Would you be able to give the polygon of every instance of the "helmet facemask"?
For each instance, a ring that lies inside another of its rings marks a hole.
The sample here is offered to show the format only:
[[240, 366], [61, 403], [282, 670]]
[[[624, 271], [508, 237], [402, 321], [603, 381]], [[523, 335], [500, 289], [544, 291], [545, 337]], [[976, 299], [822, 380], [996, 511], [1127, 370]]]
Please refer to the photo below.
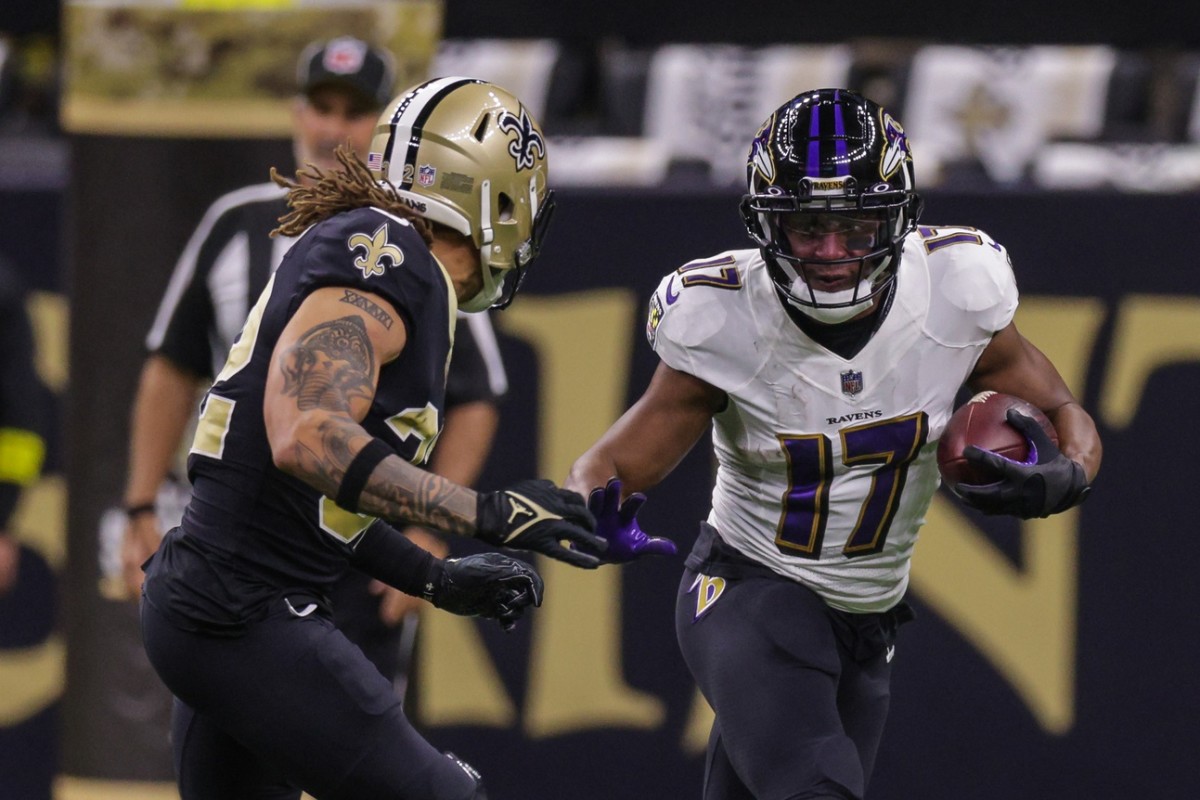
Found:
[[[915, 228], [915, 218], [908, 213], [905, 198], [898, 193], [889, 200], [879, 196], [869, 197], [872, 202], [852, 204], [831, 199], [806, 203], [777, 196], [748, 196], [743, 202], [743, 214], [752, 214], [763, 236], [758, 239], [776, 286], [787, 301], [820, 323], [833, 324], [848, 321], [872, 307], [873, 301], [895, 281], [903, 238]], [[824, 258], [813, 253], [824, 237], [835, 237], [845, 255]], [[821, 282], [832, 272], [839, 276], [838, 289], [821, 288]], [[811, 241], [812, 246], [805, 252], [797, 252], [789, 233], [798, 239]], [[838, 269], [844, 265], [852, 267], [853, 282], [846, 287], [846, 273]]]
[[[531, 182], [529, 199], [532, 211], [532, 223], [527, 237], [515, 244], [502, 244], [501, 240], [519, 237], [522, 231], [514, 219], [512, 200], [502, 193], [499, 198], [501, 207], [496, 217], [494, 227], [482, 231], [477, 240], [480, 247], [483, 288], [476, 296], [459, 304], [464, 311], [481, 311], [490, 308], [501, 310], [510, 305], [526, 275], [528, 268], [540, 253], [542, 242], [556, 206], [554, 190], [546, 190], [541, 203]], [[481, 213], [481, 220], [489, 216]]]

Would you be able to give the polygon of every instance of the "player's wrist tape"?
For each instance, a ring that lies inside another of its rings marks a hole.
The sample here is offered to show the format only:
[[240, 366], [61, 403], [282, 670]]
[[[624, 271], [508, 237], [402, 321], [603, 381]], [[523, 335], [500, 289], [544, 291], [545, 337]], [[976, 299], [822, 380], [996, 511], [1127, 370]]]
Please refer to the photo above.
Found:
[[412, 542], [404, 535], [382, 521], [377, 521], [366, 530], [353, 552], [351, 563], [363, 572], [410, 595], [431, 600], [440, 584], [443, 571], [442, 561]]
[[334, 500], [339, 507], [357, 513], [359, 499], [371, 474], [379, 463], [386, 457], [395, 453], [386, 443], [377, 438], [372, 438], [356, 455], [347, 468]]
[[131, 519], [148, 514], [153, 514], [157, 513], [156, 504], [153, 500], [149, 502], [129, 505], [124, 506], [123, 510], [127, 518]]

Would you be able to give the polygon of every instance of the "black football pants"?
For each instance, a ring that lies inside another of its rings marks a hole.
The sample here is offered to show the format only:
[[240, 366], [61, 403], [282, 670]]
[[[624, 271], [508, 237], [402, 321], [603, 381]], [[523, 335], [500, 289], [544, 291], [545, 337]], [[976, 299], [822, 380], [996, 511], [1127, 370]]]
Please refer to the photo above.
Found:
[[832, 610], [806, 586], [780, 577], [743, 577], [698, 584], [698, 572], [686, 568], [677, 596], [676, 631], [685, 661], [716, 715], [706, 760], [703, 800], [861, 800], [872, 769], [889, 707], [890, 649], [896, 628], [888, 614], [845, 614]]
[[172, 745], [182, 800], [295, 800], [302, 789], [321, 800], [376, 798], [383, 800], [468, 800], [477, 796], [477, 781], [421, 737], [406, 718], [390, 683], [320, 610], [310, 607], [311, 598], [295, 596], [278, 600], [267, 619], [251, 625], [245, 634], [234, 637], [217, 637], [178, 629], [143, 599], [142, 606], [143, 637], [150, 661], [176, 698]]

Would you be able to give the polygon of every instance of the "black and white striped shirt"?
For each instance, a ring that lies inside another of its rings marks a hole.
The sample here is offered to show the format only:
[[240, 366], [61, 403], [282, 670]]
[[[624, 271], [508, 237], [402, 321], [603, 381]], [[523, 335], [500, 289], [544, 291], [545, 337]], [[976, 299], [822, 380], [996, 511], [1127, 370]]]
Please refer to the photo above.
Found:
[[[279, 218], [287, 212], [286, 191], [272, 182], [240, 188], [219, 198], [208, 209], [179, 258], [145, 344], [150, 352], [169, 358], [172, 363], [199, 376], [217, 375], [242, 326], [251, 306], [295, 240], [288, 237], [270, 237], [268, 233], [278, 225]], [[460, 314], [455, 340], [447, 386], [446, 407], [479, 400], [494, 400], [507, 391], [507, 378], [488, 314]]]

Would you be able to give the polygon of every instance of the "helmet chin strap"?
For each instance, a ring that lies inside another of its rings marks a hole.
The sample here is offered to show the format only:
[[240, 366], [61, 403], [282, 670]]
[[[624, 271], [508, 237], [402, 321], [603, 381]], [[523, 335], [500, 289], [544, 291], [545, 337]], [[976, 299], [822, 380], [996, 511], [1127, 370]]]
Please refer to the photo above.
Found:
[[[801, 277], [795, 277], [787, 295], [788, 302], [802, 313], [818, 322], [826, 324], [836, 324], [848, 321], [871, 307], [874, 298], [867, 296], [857, 302], [851, 303], [857, 289], [848, 289], [837, 292], [826, 292], [811, 290]], [[861, 295], [869, 295], [871, 286], [866, 280], [858, 282], [857, 292]], [[802, 303], [796, 298], [807, 295], [813, 298], [812, 303]]]
[[[800, 273], [790, 264], [781, 260], [776, 260], [791, 280], [785, 295], [789, 304], [815, 321], [825, 324], [837, 324], [848, 321], [870, 309], [874, 301], [872, 294], [875, 280], [891, 262], [893, 256], [889, 255], [880, 260], [880, 264], [867, 277], [860, 279], [855, 287], [833, 292], [821, 291], [811, 288]], [[855, 296], [863, 298], [855, 301]]]
[[477, 294], [459, 304], [460, 310], [467, 312], [478, 312], [487, 310], [499, 301], [503, 292], [504, 273], [491, 268], [485, 263], [481, 263], [480, 267], [483, 279], [483, 286]]
[[478, 312], [486, 310], [499, 301], [503, 291], [503, 273], [489, 266], [494, 235], [491, 225], [490, 180], [484, 179], [481, 184], [480, 215], [480, 266], [483, 282], [481, 290], [474, 296], [460, 303], [459, 308], [466, 312]]
[[[871, 307], [871, 296], [857, 302], [851, 302], [857, 289], [846, 289], [839, 291], [824, 291], [810, 290], [804, 279], [799, 277], [793, 280], [791, 289], [787, 294], [787, 301], [801, 313], [821, 323], [832, 325], [849, 321]], [[871, 284], [865, 281], [859, 281], [857, 290], [860, 295], [870, 294]], [[797, 297], [807, 295], [812, 296], [812, 302], [800, 302]]]

